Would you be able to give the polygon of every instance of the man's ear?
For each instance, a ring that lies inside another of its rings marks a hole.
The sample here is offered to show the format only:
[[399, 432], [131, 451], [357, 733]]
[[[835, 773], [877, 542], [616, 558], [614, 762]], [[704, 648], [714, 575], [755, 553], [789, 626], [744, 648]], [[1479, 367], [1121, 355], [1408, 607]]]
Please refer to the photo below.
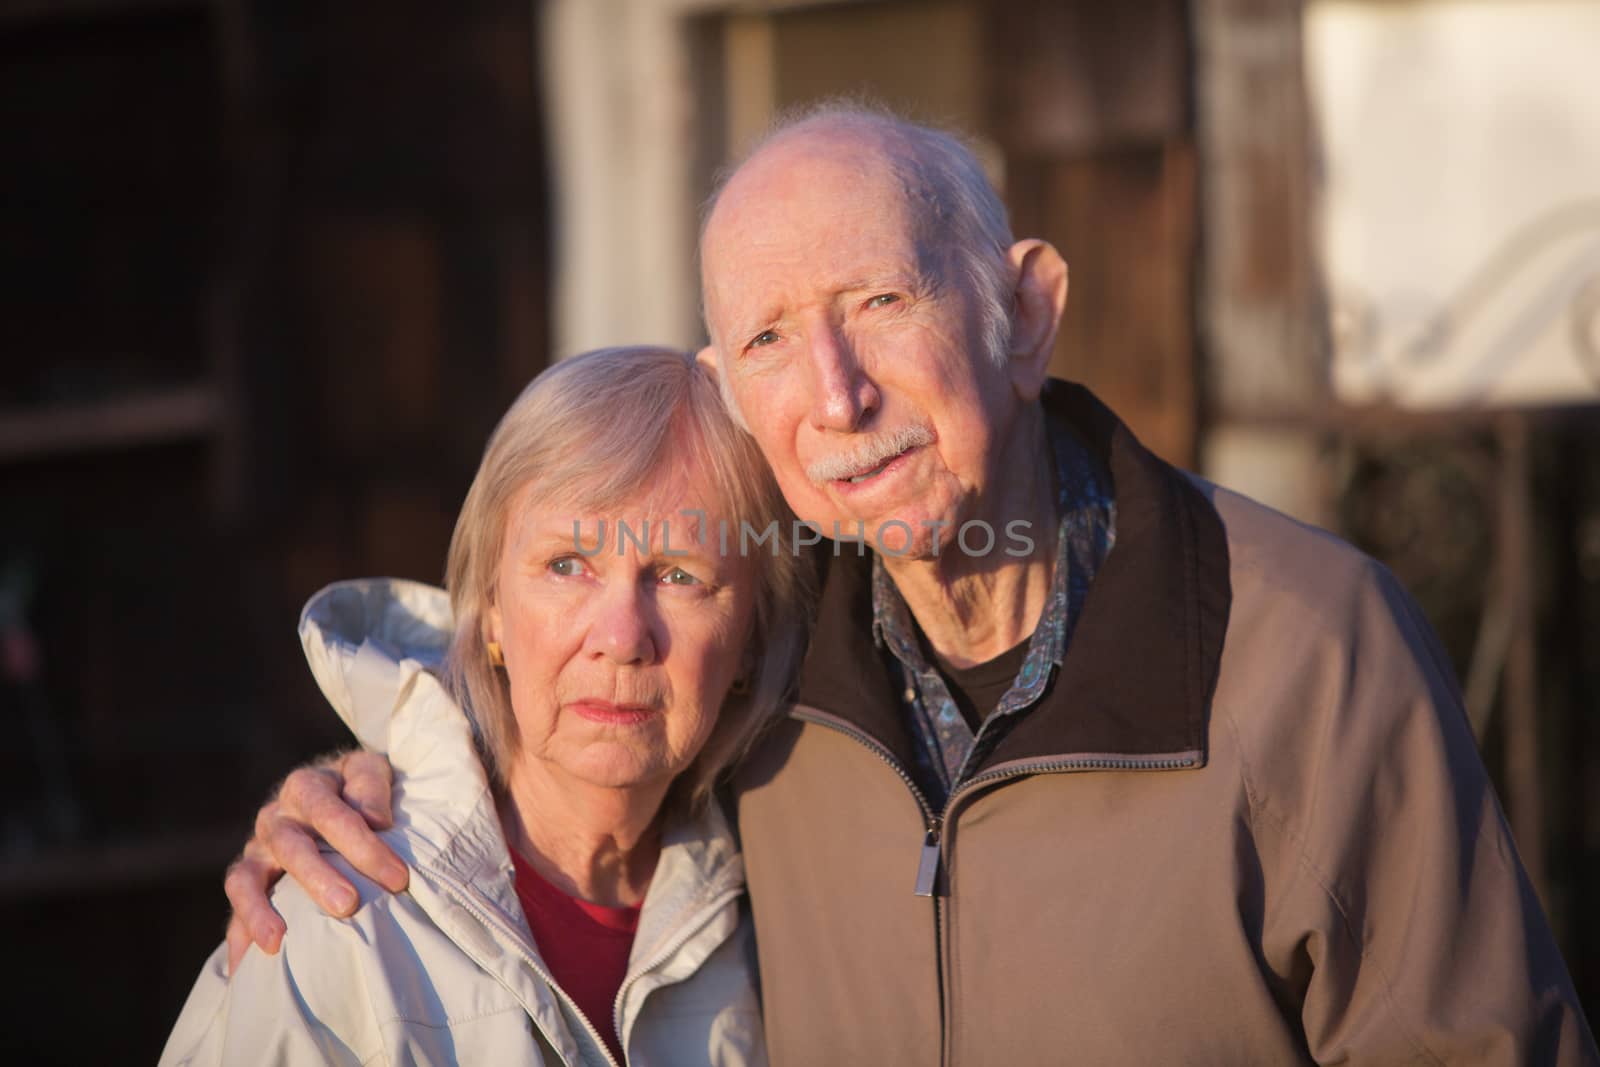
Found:
[[716, 349], [714, 345], [708, 344], [697, 352], [695, 359], [698, 364], [714, 376], [720, 377]]
[[1008, 367], [1015, 388], [1024, 401], [1037, 398], [1047, 377], [1051, 355], [1068, 294], [1068, 265], [1056, 249], [1048, 243], [1037, 239], [1026, 239], [1013, 244], [1007, 254], [1008, 264], [1016, 277]]

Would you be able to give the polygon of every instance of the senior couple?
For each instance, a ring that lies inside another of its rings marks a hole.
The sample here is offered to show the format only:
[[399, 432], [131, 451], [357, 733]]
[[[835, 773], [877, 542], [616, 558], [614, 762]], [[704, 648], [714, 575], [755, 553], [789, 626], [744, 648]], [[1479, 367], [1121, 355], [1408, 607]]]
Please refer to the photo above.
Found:
[[[1067, 266], [1048, 243], [1012, 239], [1001, 203], [959, 141], [884, 114], [829, 108], [780, 126], [717, 193], [700, 246], [709, 346], [698, 359], [658, 349], [612, 349], [562, 362], [529, 385], [492, 436], [450, 544], [447, 593], [405, 582], [345, 582], [311, 601], [300, 628], [317, 681], [368, 751], [292, 775], [227, 880], [236, 916], [185, 1005], [164, 1061], [825, 1064], [1200, 1063], [1598, 1063], [1593, 1040], [1476, 753], [1454, 683], [1421, 614], [1386, 571], [1336, 540], [1161, 463], [1086, 391], [1045, 376], [1067, 289]], [[867, 531], [865, 543], [792, 544], [794, 516], [820, 530]], [[715, 530], [777, 529], [759, 548]], [[346, 858], [319, 857], [314, 832]]]

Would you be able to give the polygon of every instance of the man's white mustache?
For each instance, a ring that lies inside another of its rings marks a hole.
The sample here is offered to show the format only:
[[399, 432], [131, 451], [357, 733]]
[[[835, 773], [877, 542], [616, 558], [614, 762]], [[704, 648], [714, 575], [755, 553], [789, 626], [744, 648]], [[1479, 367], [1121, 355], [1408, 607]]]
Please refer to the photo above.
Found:
[[849, 452], [817, 460], [807, 468], [807, 475], [815, 484], [850, 478], [871, 472], [892, 458], [912, 448], [930, 445], [935, 439], [931, 429], [921, 423], [901, 427], [864, 441]]

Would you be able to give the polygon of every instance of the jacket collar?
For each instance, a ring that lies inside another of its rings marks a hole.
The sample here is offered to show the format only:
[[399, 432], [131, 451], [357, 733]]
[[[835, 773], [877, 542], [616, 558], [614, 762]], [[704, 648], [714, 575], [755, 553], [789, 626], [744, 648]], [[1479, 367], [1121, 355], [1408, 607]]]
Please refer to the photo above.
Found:
[[[1046, 407], [1061, 418], [1110, 472], [1117, 509], [1117, 541], [1090, 588], [1063, 663], [1039, 705], [1019, 721], [978, 770], [1018, 761], [1078, 756], [1179, 757], [1203, 764], [1208, 710], [1218, 670], [1231, 600], [1226, 536], [1215, 509], [1187, 475], [1149, 453], [1115, 415], [1082, 386], [1052, 380], [1042, 396]], [[858, 555], [853, 545], [837, 545], [838, 556], [822, 554], [824, 575], [815, 631], [802, 669], [798, 700], [839, 718], [878, 741], [906, 766], [912, 765], [912, 745], [890, 671], [872, 642], [871, 558]]]

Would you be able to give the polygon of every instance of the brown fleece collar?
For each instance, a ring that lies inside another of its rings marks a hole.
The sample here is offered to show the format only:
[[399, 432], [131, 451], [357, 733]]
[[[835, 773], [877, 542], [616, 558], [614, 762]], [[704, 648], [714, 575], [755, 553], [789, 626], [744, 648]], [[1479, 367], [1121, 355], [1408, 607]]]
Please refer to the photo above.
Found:
[[[1208, 707], [1215, 686], [1231, 601], [1227, 538], [1213, 505], [1188, 476], [1148, 452], [1117, 417], [1082, 386], [1051, 380], [1042, 400], [1110, 470], [1116, 503], [1116, 542], [1089, 590], [1063, 664], [1038, 706], [1026, 713], [986, 760], [984, 766], [1086, 753], [1141, 756], [1196, 752], [1204, 762]], [[901, 704], [891, 675], [872, 639], [871, 558], [857, 555], [855, 547], [824, 542], [819, 553], [824, 574], [816, 626], [801, 673], [798, 701], [837, 715], [880, 742], [906, 766], [912, 764], [911, 739], [901, 720]]]

